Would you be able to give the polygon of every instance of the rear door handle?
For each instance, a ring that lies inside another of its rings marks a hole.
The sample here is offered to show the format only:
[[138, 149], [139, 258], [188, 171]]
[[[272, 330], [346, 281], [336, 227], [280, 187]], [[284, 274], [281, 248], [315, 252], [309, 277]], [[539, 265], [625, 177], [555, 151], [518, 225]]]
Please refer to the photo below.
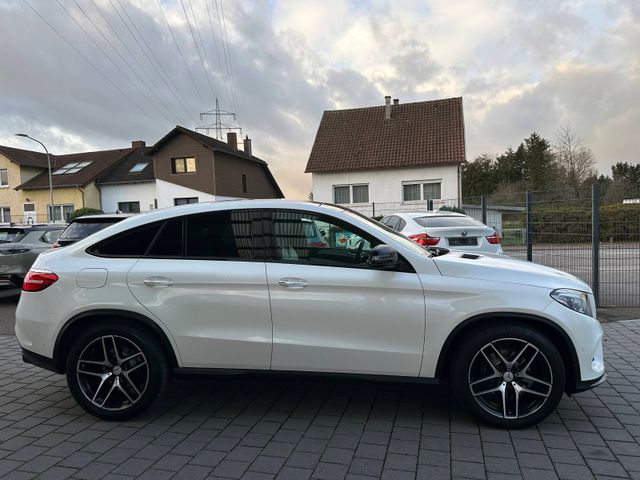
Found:
[[145, 286], [154, 287], [167, 287], [173, 285], [174, 281], [168, 278], [164, 277], [149, 277], [143, 281]]
[[308, 286], [309, 282], [303, 279], [297, 278], [283, 278], [278, 281], [278, 284], [283, 287], [293, 289], [300, 289]]

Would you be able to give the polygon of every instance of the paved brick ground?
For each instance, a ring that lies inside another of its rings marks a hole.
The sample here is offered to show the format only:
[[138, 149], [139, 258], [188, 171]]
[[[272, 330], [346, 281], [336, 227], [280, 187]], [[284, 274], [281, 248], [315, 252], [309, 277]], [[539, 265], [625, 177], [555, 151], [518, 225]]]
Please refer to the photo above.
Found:
[[520, 478], [541, 479], [640, 478], [640, 320], [605, 324], [609, 382], [595, 390], [564, 399], [556, 413], [538, 427], [517, 431], [499, 431], [478, 424], [455, 408], [442, 387], [301, 377], [271, 378], [265, 376], [183, 379], [175, 382], [169, 394], [151, 411], [137, 420], [125, 423], [102, 422], [84, 413], [69, 395], [64, 378], [22, 363], [14, 336], [0, 336], [0, 477], [8, 479], [170, 479], [241, 478], [246, 480], [277, 479], [437, 479], [444, 478], [501, 479]]

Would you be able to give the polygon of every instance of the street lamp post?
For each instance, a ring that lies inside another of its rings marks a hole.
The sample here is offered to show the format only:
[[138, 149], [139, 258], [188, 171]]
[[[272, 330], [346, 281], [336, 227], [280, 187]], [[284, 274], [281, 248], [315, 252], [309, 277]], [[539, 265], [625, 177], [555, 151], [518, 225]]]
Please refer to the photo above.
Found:
[[52, 184], [52, 175], [50, 154], [48, 150], [44, 144], [38, 140], [32, 137], [27, 134], [21, 133], [17, 133], [16, 136], [28, 138], [36, 142], [42, 146], [46, 152], [48, 164], [49, 189], [50, 197], [50, 202], [51, 208], [49, 216], [51, 221], [55, 221], [54, 210], [54, 200]]

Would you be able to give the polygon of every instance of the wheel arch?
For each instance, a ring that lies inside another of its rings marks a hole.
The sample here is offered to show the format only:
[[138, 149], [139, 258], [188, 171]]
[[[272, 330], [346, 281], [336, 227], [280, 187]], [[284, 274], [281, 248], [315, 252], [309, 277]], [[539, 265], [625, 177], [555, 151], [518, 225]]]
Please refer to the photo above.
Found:
[[171, 367], [175, 368], [179, 366], [175, 350], [166, 334], [158, 324], [149, 318], [139, 313], [115, 309], [101, 309], [97, 310], [92, 310], [80, 313], [71, 318], [64, 324], [57, 337], [54, 347], [53, 357], [55, 364], [56, 371], [59, 373], [65, 373], [67, 355], [71, 347], [74, 336], [85, 327], [91, 325], [95, 325], [102, 322], [118, 320], [122, 321], [131, 322], [137, 326], [141, 327], [152, 335], [158, 340], [166, 355]]
[[570, 393], [577, 392], [577, 386], [580, 376], [580, 368], [577, 353], [573, 344], [567, 333], [557, 324], [549, 319], [532, 314], [500, 312], [476, 315], [465, 320], [455, 327], [443, 344], [436, 366], [435, 377], [440, 378], [446, 377], [450, 363], [450, 356], [455, 352], [458, 345], [470, 332], [485, 325], [489, 322], [498, 321], [516, 320], [521, 324], [526, 324], [536, 329], [547, 337], [559, 351], [566, 369], [566, 379], [565, 392]]

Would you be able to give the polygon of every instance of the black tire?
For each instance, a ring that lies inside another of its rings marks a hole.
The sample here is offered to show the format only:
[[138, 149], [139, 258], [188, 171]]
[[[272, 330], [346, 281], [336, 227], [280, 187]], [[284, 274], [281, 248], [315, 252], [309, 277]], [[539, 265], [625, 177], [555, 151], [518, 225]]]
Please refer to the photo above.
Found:
[[[144, 329], [118, 321], [111, 321], [97, 325], [86, 330], [73, 342], [67, 358], [66, 369], [67, 381], [71, 392], [75, 399], [86, 411], [99, 418], [107, 420], [125, 420], [135, 416], [150, 406], [164, 391], [170, 379], [170, 370], [168, 360], [161, 346], [152, 335]], [[99, 364], [106, 356], [105, 365]], [[118, 357], [113, 353], [118, 350]]]
[[540, 422], [555, 410], [565, 390], [566, 374], [564, 364], [558, 350], [548, 338], [533, 328], [525, 325], [498, 324], [493, 326], [477, 329], [464, 337], [455, 350], [451, 371], [450, 381], [455, 397], [462, 406], [482, 422], [502, 428], [523, 428]]

